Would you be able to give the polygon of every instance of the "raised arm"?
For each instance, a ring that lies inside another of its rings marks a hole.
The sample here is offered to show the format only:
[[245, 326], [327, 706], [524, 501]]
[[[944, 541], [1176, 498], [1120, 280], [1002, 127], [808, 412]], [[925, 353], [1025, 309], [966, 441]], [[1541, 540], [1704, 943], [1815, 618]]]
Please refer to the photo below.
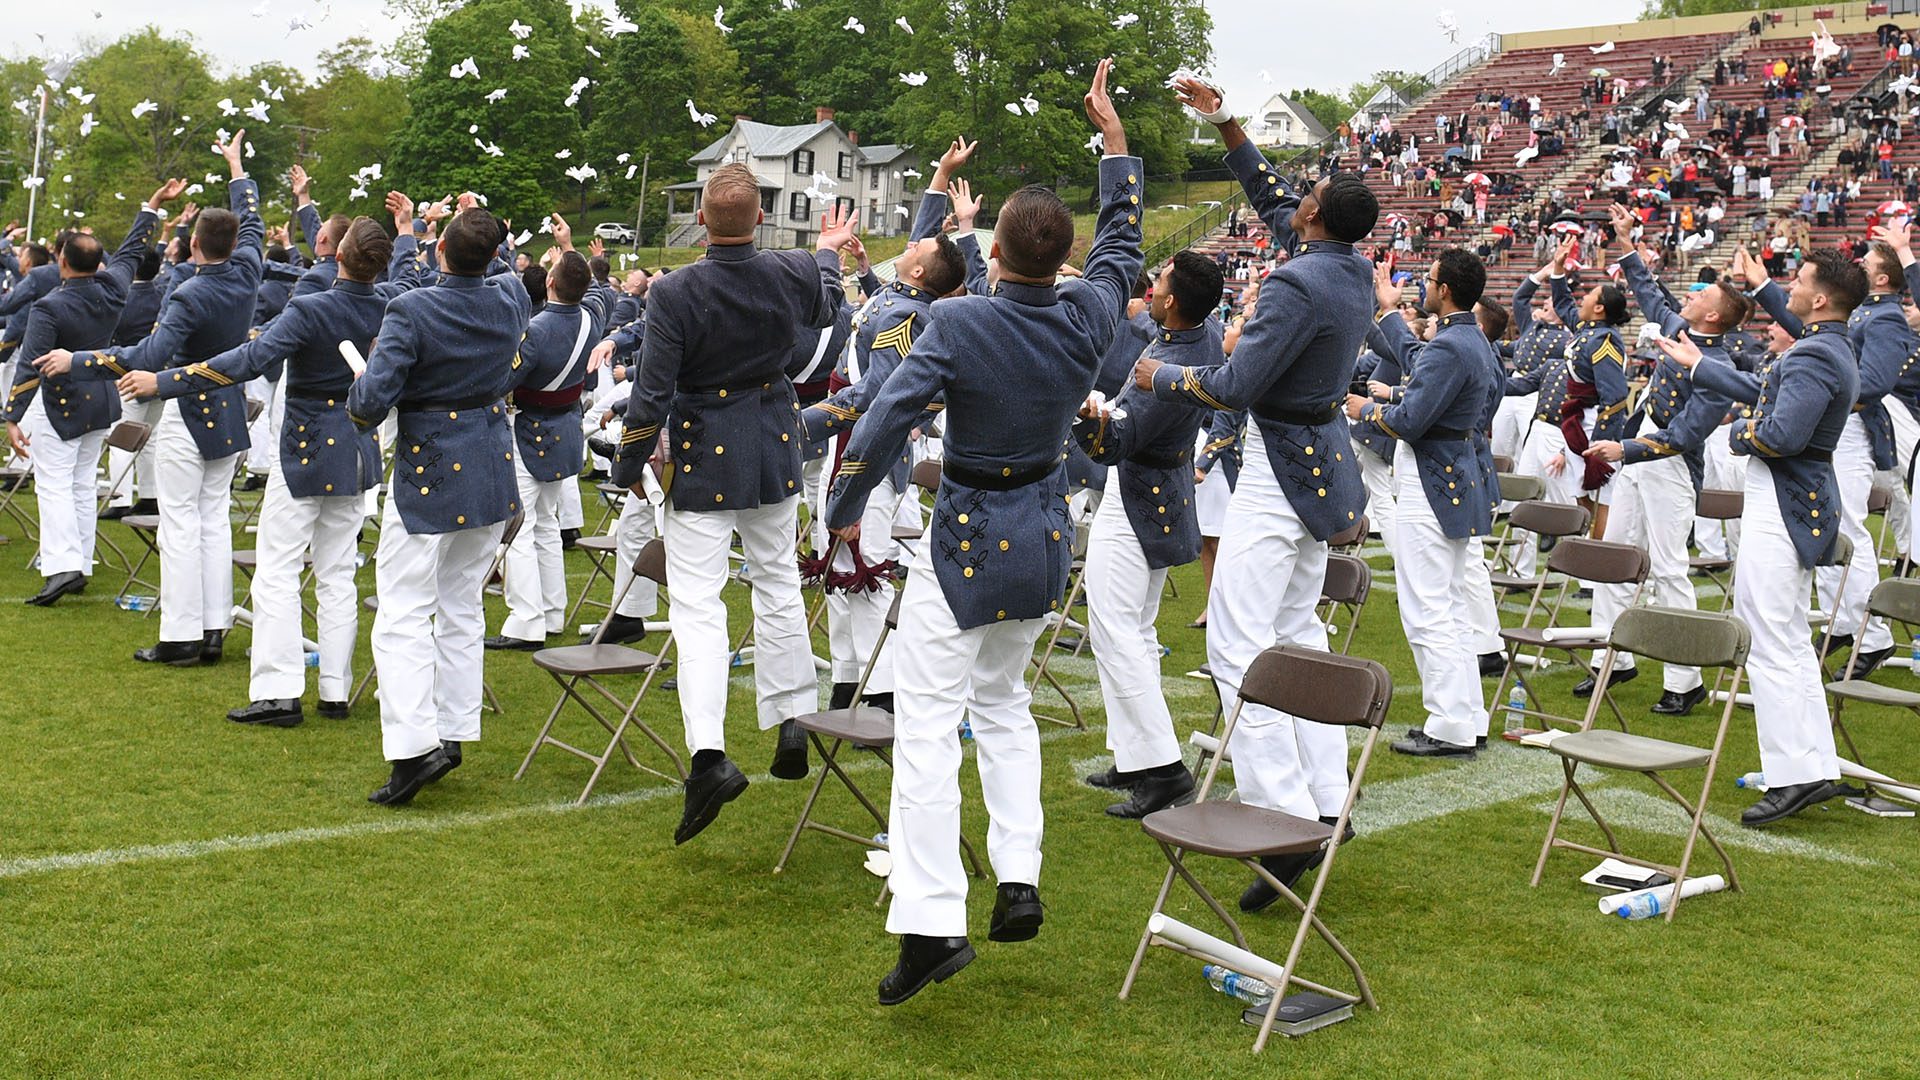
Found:
[[827, 508], [827, 526], [837, 531], [857, 526], [870, 491], [889, 470], [873, 464], [895, 461], [901, 456], [909, 430], [919, 422], [922, 411], [947, 387], [954, 369], [954, 357], [943, 341], [937, 323], [929, 327], [877, 394], [872, 407], [855, 425], [830, 489]]
[[1577, 304], [1572, 296], [1569, 280], [1564, 273], [1556, 273], [1550, 277], [1550, 294], [1555, 312], [1563, 324], [1570, 329], [1577, 326], [1581, 320]]
[[240, 219], [239, 228], [229, 261], [255, 285], [261, 280], [264, 264], [263, 242], [265, 234], [264, 223], [258, 211], [259, 195], [256, 183], [247, 175], [242, 158], [245, 129], [235, 132], [231, 142], [222, 149], [230, 168], [231, 178], [228, 185], [230, 208]]
[[1787, 308], [1785, 291], [1769, 278], [1750, 294], [1753, 298], [1784, 331], [1797, 338], [1802, 334], [1805, 324]]
[[416, 342], [420, 334], [433, 332], [429, 327], [415, 328], [412, 313], [403, 305], [389, 304], [364, 373], [355, 380], [347, 398], [348, 414], [359, 429], [365, 430], [378, 425], [399, 401], [411, 371], [417, 362]]
[[1619, 261], [1630, 291], [1647, 321], [1658, 326], [1665, 336], [1672, 337], [1688, 329], [1688, 325], [1672, 307], [1658, 282], [1637, 251], [1629, 251]]
[[[118, 296], [124, 298], [140, 262], [150, 247], [152, 235], [160, 223], [159, 210], [151, 202], [138, 211], [126, 237], [110, 258], [100, 275], [104, 284], [111, 282]], [[164, 185], [158, 195], [168, 191]]]
[[318, 209], [310, 197], [310, 181], [303, 167], [296, 165], [289, 171], [289, 183], [297, 202], [295, 217], [311, 257], [317, 260], [319, 256], [316, 245], [322, 222]]
[[1522, 279], [1513, 296], [1513, 326], [1516, 339], [1525, 335], [1533, 325], [1534, 319], [1532, 302], [1540, 284], [1537, 273]]

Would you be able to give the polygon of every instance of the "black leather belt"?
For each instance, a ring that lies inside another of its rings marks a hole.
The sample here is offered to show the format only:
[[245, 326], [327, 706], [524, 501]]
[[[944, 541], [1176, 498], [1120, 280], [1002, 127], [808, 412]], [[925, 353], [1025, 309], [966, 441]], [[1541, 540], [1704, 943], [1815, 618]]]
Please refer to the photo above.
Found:
[[1183, 451], [1177, 454], [1167, 455], [1145, 452], [1137, 452], [1128, 458], [1129, 462], [1151, 468], [1164, 469], [1176, 469], [1188, 463], [1191, 455], [1191, 451]]
[[1299, 426], [1316, 426], [1332, 422], [1340, 413], [1339, 406], [1329, 405], [1323, 409], [1310, 411], [1288, 410], [1255, 410], [1255, 415], [1271, 421]]
[[437, 400], [413, 399], [402, 400], [398, 406], [398, 411], [403, 413], [472, 410], [488, 407], [499, 403], [502, 399], [497, 394], [459, 399]]
[[284, 397], [289, 400], [318, 401], [326, 403], [337, 403], [343, 405], [348, 393], [348, 388], [333, 390], [297, 388], [289, 387], [284, 390]]
[[1036, 483], [1050, 475], [1059, 467], [1056, 461], [1025, 469], [999, 473], [977, 470], [948, 459], [942, 463], [944, 475], [960, 485], [978, 490], [1001, 491], [1012, 490]]
[[1435, 427], [1430, 427], [1421, 438], [1423, 441], [1446, 440], [1469, 440], [1474, 433], [1468, 429], [1462, 429]]
[[1810, 461], [1831, 464], [1833, 457], [1833, 452], [1829, 450], [1824, 451], [1811, 448], [1807, 448], [1796, 454], [1785, 455], [1785, 459]]

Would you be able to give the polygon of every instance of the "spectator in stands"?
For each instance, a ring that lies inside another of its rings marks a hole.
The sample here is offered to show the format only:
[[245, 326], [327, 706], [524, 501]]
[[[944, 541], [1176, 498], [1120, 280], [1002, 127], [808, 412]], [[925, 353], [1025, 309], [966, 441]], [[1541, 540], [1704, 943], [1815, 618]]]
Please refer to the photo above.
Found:
[[1894, 150], [1891, 142], [1883, 138], [1876, 149], [1876, 153], [1879, 163], [1879, 176], [1881, 180], [1891, 180], [1893, 176], [1893, 166], [1892, 162]]

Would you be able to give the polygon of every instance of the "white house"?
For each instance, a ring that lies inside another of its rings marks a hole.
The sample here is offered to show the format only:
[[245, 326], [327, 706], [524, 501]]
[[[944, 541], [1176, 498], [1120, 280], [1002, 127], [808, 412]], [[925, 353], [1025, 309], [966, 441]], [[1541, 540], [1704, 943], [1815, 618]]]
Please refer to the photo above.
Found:
[[1364, 133], [1372, 130], [1380, 117], [1397, 115], [1404, 111], [1410, 103], [1392, 84], [1383, 84], [1367, 102], [1348, 121], [1349, 127], [1356, 132]]
[[764, 222], [757, 242], [768, 248], [802, 247], [813, 243], [823, 216], [835, 205], [858, 211], [864, 232], [889, 236], [907, 232], [923, 186], [908, 157], [911, 148], [892, 144], [860, 146], [857, 135], [839, 128], [831, 108], [820, 107], [812, 124], [776, 127], [739, 116], [727, 133], [688, 160], [696, 167], [698, 179], [668, 187], [669, 247], [695, 244], [702, 234], [693, 217], [705, 182], [718, 167], [731, 162], [747, 163], [760, 183]]
[[1274, 94], [1252, 115], [1249, 136], [1262, 145], [1285, 147], [1301, 147], [1310, 146], [1326, 138], [1330, 133], [1308, 109], [1282, 94]]

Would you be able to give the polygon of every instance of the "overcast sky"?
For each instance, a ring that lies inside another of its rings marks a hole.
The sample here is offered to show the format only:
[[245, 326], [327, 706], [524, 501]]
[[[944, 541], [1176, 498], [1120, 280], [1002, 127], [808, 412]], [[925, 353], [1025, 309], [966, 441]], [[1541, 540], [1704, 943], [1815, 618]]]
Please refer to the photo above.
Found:
[[[1428, 70], [1491, 31], [1510, 32], [1633, 20], [1642, 0], [1532, 0], [1519, 15], [1510, 0], [1367, 0], [1306, 3], [1277, 0], [1205, 0], [1214, 17], [1215, 72], [1240, 110], [1251, 111], [1272, 91], [1344, 87], [1381, 69]], [[170, 31], [191, 34], [205, 50], [237, 69], [270, 59], [311, 71], [314, 56], [345, 38], [363, 34], [380, 41], [390, 34], [382, 0], [208, 0], [158, 9], [150, 0], [77, 0], [50, 4], [20, 0], [9, 24], [11, 53], [41, 52], [37, 35], [43, 35], [49, 54], [73, 50], [88, 42], [103, 43], [157, 19]], [[1438, 24], [1441, 11], [1451, 11], [1459, 39], [1451, 42]], [[294, 16], [312, 22], [311, 29], [289, 30]], [[1272, 84], [1258, 78], [1262, 69], [1272, 75]], [[874, 0], [876, 14], [885, 10], [884, 0]]]

